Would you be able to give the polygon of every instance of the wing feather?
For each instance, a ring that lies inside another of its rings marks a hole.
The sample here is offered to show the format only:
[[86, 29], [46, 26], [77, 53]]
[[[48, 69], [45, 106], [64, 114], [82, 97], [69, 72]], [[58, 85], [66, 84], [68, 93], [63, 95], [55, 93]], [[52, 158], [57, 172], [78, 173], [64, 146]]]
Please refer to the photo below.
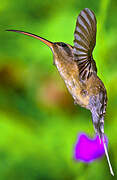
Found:
[[95, 62], [93, 59], [92, 54], [94, 48], [96, 43], [96, 18], [94, 14], [90, 9], [86, 8], [85, 9], [81, 11], [77, 19], [75, 32], [74, 33], [74, 45], [73, 50], [74, 56], [74, 60], [78, 62], [78, 65], [80, 77], [83, 80], [87, 80], [93, 72], [97, 72], [97, 70]]

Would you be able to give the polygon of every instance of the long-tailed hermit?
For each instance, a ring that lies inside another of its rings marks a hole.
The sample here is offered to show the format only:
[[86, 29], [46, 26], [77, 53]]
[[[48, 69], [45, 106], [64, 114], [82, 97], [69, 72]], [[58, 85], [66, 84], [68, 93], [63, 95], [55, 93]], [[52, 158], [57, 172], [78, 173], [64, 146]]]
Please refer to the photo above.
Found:
[[98, 134], [104, 145], [105, 152], [108, 162], [110, 169], [111, 174], [114, 175], [110, 162], [107, 149], [104, 140], [104, 117], [106, 112], [107, 98], [107, 94], [106, 89], [103, 83], [99, 77], [97, 75], [97, 71], [96, 64], [93, 58], [93, 50], [95, 46], [96, 42], [96, 28], [97, 30], [96, 24], [97, 24], [95, 15], [94, 14], [90, 9], [86, 8], [85, 9], [81, 11], [77, 19], [76, 26], [74, 34], [74, 45], [72, 46], [68, 44], [61, 42], [51, 42], [41, 37], [27, 32], [16, 30], [6, 30], [21, 33], [35, 38], [38, 39], [43, 42], [50, 47], [53, 53], [54, 59], [54, 63], [58, 70], [67, 87], [75, 102], [81, 106], [86, 108], [90, 110], [92, 115], [92, 119], [94, 127], [96, 134]]

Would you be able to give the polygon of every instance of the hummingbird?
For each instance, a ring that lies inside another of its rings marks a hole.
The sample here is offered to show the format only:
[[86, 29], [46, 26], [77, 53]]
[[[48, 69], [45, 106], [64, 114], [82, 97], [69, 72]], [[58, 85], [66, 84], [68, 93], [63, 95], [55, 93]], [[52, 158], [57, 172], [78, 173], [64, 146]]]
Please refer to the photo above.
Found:
[[19, 33], [30, 36], [39, 40], [46, 44], [52, 51], [54, 59], [53, 62], [65, 83], [66, 86], [69, 92], [72, 96], [74, 100], [75, 104], [77, 104], [91, 111], [92, 116], [92, 120], [94, 128], [96, 134], [98, 134], [100, 139], [100, 143], [103, 143], [105, 151], [111, 174], [114, 176], [114, 172], [113, 172], [104, 138], [104, 119], [106, 111], [107, 101], [107, 92], [105, 87], [103, 83], [97, 74], [97, 69], [96, 64], [93, 57], [93, 51], [96, 44], [96, 40], [97, 24], [96, 18], [94, 12], [88, 8], [84, 8], [80, 13], [77, 18], [75, 30], [74, 35], [74, 45], [72, 46], [63, 42], [52, 42], [34, 34], [27, 32], [18, 30], [14, 30], [10, 29], [6, 31], [11, 31]]

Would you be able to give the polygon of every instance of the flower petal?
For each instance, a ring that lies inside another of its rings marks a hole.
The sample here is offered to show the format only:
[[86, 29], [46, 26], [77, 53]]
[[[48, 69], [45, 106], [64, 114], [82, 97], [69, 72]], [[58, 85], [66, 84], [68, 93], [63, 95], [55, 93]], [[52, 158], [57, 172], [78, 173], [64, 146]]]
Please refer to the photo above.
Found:
[[[75, 146], [74, 153], [74, 158], [79, 161], [82, 161], [86, 163], [89, 163], [97, 159], [102, 157], [105, 153], [104, 147], [103, 144], [102, 140], [101, 143], [99, 138], [100, 137], [96, 135], [93, 139], [89, 138], [85, 133], [81, 133], [78, 136], [78, 138], [77, 142]], [[104, 136], [106, 144], [107, 147], [108, 145], [108, 141], [106, 136]]]

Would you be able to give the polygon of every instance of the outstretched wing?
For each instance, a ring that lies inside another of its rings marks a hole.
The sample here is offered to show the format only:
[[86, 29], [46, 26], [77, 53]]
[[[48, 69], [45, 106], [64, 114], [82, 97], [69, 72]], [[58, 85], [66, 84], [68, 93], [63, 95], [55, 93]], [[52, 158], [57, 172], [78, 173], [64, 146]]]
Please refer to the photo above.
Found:
[[90, 9], [86, 8], [85, 9], [81, 11], [77, 19], [75, 32], [74, 33], [74, 45], [73, 50], [74, 56], [74, 60], [78, 62], [78, 67], [79, 71], [80, 79], [85, 80], [86, 80], [91, 76], [92, 72], [97, 72], [97, 70], [95, 62], [93, 59], [92, 54], [94, 48], [96, 43], [96, 18], [94, 14]]

